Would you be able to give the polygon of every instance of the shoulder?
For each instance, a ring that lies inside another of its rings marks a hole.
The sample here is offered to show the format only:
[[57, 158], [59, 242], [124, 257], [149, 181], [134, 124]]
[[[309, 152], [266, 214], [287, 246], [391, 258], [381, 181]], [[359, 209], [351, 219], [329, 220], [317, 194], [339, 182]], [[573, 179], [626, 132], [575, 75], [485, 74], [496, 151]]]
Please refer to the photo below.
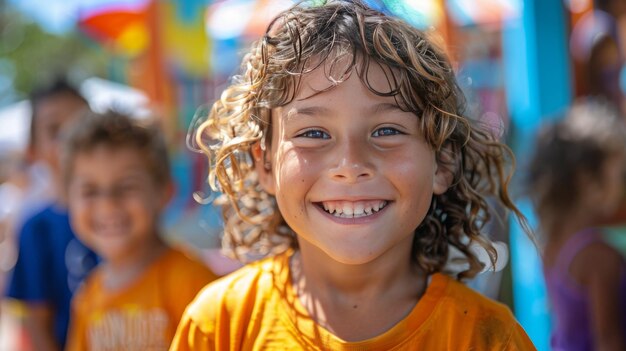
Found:
[[467, 340], [472, 345], [487, 349], [517, 347], [524, 349], [534, 349], [532, 343], [507, 306], [484, 296], [451, 277], [441, 274], [435, 274], [432, 280], [441, 287], [440, 307], [435, 311], [436, 319], [441, 327], [449, 328], [450, 335], [458, 335]]
[[81, 283], [76, 290], [71, 300], [72, 308], [76, 311], [82, 310], [91, 305], [91, 302], [103, 293], [101, 267], [97, 266]]
[[31, 231], [35, 228], [41, 225], [51, 221], [56, 215], [52, 205], [49, 205], [44, 208], [38, 212], [34, 213], [31, 217], [26, 218], [21, 229], [22, 232], [26, 232]]
[[69, 215], [66, 209], [59, 205], [52, 203], [45, 206], [39, 211], [35, 213], [24, 222], [26, 223], [48, 221], [69, 220]]
[[177, 273], [178, 274], [205, 274], [213, 276], [214, 275], [209, 268], [192, 255], [184, 251], [177, 248], [171, 248], [170, 246], [159, 261], [160, 264]]
[[246, 320], [246, 314], [250, 314], [254, 306], [267, 302], [275, 287], [276, 273], [286, 273], [282, 270], [284, 260], [279, 257], [272, 257], [245, 266], [211, 283], [205, 287], [188, 307], [185, 313], [188, 319], [205, 332], [212, 332], [217, 319], [228, 320]]
[[508, 322], [513, 322], [515, 321], [509, 308], [505, 305], [490, 299], [477, 292], [449, 276], [442, 274], [436, 274], [432, 279], [444, 280], [447, 287], [442, 296], [442, 300], [448, 310], [459, 315], [475, 314], [480, 315], [487, 314]]
[[[53, 205], [50, 205], [26, 219], [22, 226], [18, 230], [18, 266], [27, 263], [36, 264], [43, 267], [49, 263], [48, 261], [52, 259], [50, 256], [54, 250], [58, 246], [66, 244], [68, 239], [68, 234], [64, 232], [54, 236], [54, 240], [52, 240], [51, 234], [59, 231], [66, 227], [65, 225], [59, 225], [58, 215]], [[69, 229], [69, 219], [66, 219], [67, 226]], [[59, 263], [54, 261], [53, 264]]]
[[178, 295], [182, 298], [189, 298], [188, 302], [196, 295], [199, 290], [207, 284], [215, 280], [217, 277], [207, 266], [190, 255], [176, 248], [168, 248], [154, 264], [158, 275], [158, 279], [166, 282], [165, 286], [172, 287], [174, 295]]
[[601, 286], [614, 287], [618, 289], [623, 277], [625, 273], [626, 263], [622, 254], [612, 246], [602, 240], [598, 240], [590, 244], [580, 251], [574, 258], [570, 267], [570, 273], [576, 282], [584, 286]]
[[31, 240], [35, 237], [39, 237], [43, 235], [47, 235], [53, 231], [69, 231], [69, 216], [66, 211], [59, 209], [53, 204], [47, 206], [40, 211], [27, 218], [19, 230], [20, 240]]
[[[611, 267], [619, 266], [624, 263], [624, 256], [612, 246], [602, 240], [597, 240], [582, 249], [575, 257], [572, 263], [574, 265], [578, 265], [591, 268], [594, 272], [605, 269], [611, 269]], [[593, 262], [593, 265], [589, 265], [588, 262]]]
[[245, 266], [215, 281], [202, 290], [192, 305], [192, 309], [204, 310], [205, 305], [215, 302], [225, 303], [228, 305], [236, 304], [250, 298], [250, 294], [253, 290], [262, 293], [267, 289], [272, 289], [273, 275], [274, 271], [278, 262], [275, 258], [269, 258]]

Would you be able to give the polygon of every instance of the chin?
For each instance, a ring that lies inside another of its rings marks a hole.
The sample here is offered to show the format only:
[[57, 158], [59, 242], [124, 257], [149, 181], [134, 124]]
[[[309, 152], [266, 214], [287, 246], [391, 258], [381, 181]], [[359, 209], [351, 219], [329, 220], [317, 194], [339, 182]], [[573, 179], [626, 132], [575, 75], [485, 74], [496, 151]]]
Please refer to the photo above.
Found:
[[132, 250], [128, 250], [128, 245], [124, 243], [108, 242], [110, 243], [101, 244], [95, 247], [95, 251], [97, 252], [99, 256], [106, 260], [117, 259], [121, 257], [126, 257]]
[[364, 265], [370, 263], [380, 257], [382, 253], [364, 249], [360, 252], [353, 248], [349, 248], [346, 250], [324, 250], [326, 254], [332, 259], [337, 262], [346, 265]]

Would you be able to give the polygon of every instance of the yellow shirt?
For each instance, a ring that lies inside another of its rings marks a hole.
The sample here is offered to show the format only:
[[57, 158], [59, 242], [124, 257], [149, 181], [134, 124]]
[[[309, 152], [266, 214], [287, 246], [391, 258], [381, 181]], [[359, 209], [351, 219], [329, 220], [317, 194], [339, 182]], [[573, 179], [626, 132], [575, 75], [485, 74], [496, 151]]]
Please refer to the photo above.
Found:
[[76, 294], [72, 302], [72, 312], [67, 347], [67, 351], [104, 350], [167, 350], [174, 335], [175, 329], [186, 307], [202, 287], [216, 278], [214, 274], [203, 265], [188, 258], [177, 250], [169, 249], [152, 263], [140, 277], [127, 288], [113, 293], [107, 292], [103, 285], [102, 272], [96, 268]]
[[426, 292], [406, 318], [384, 333], [371, 339], [358, 342], [346, 342], [316, 324], [292, 290], [288, 263], [290, 254], [283, 254], [247, 266], [207, 286], [185, 311], [170, 350], [246, 350], [356, 350], [535, 350], [534, 346], [506, 306], [490, 300], [444, 274], [434, 274]]

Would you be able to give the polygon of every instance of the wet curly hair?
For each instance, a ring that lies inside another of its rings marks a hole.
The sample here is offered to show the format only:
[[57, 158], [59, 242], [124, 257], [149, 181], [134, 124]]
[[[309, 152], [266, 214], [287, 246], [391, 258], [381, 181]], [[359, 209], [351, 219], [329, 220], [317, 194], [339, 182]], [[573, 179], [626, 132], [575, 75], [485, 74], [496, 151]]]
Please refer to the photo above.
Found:
[[[454, 246], [466, 256], [470, 268], [458, 274], [459, 279], [472, 277], [484, 267], [469, 247], [475, 242], [486, 249], [494, 265], [497, 255], [489, 239], [481, 235], [481, 228], [491, 219], [486, 197], [495, 196], [525, 224], [524, 219], [509, 197], [507, 188], [512, 174], [513, 153], [489, 131], [463, 116], [465, 101], [447, 57], [428, 35], [400, 20], [376, 11], [357, 1], [328, 1], [321, 5], [300, 4], [278, 15], [268, 27], [265, 35], [254, 44], [242, 61], [241, 72], [213, 105], [208, 115], [196, 120], [190, 131], [191, 147], [208, 156], [210, 168], [207, 181], [213, 189], [224, 194], [215, 202], [223, 206], [224, 232], [223, 248], [234, 257], [243, 260], [274, 254], [297, 245], [295, 235], [280, 214], [273, 196], [265, 192], [259, 184], [251, 151], [254, 144], [260, 144], [262, 149], [271, 139], [271, 109], [289, 104], [297, 93], [302, 77], [313, 70], [331, 67], [330, 72], [339, 67], [344, 70], [339, 79], [328, 76], [331, 89], [355, 70], [363, 84], [376, 94], [393, 97], [400, 108], [415, 114], [427, 141], [436, 152], [438, 163], [454, 175], [452, 185], [444, 194], [433, 197], [427, 216], [415, 232], [412, 253], [413, 261], [429, 273], [441, 271], [448, 257], [449, 245]], [[369, 84], [367, 71], [372, 64], [384, 70], [391, 89], [387, 91], [378, 91]]]

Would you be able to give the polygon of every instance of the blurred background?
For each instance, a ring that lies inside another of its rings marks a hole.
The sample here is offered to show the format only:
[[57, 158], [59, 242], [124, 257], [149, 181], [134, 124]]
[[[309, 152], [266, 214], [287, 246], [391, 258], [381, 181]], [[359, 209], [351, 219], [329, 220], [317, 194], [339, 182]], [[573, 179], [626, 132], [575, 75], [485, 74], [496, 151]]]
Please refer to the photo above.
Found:
[[[219, 265], [210, 253], [219, 247], [219, 214], [210, 206], [199, 205], [191, 196], [195, 191], [210, 199], [211, 195], [205, 182], [206, 164], [204, 159], [186, 148], [185, 137], [195, 112], [218, 96], [232, 74], [236, 73], [242, 52], [255, 39], [262, 35], [270, 18], [294, 3], [290, 0], [0, 0], [0, 184], [4, 183], [21, 163], [27, 144], [30, 113], [26, 98], [34, 87], [63, 76], [79, 87], [95, 110], [118, 106], [131, 108], [139, 114], [156, 113], [162, 120], [168, 139], [177, 189], [164, 221], [168, 237], [203, 254], [209, 264]], [[543, 121], [556, 118], [579, 95], [602, 94], [622, 108], [626, 83], [624, 13], [609, 1], [577, 0], [373, 0], [367, 2], [374, 7], [400, 17], [439, 38], [455, 64], [459, 80], [468, 97], [469, 114], [491, 125], [516, 152], [521, 177], [537, 130]], [[513, 222], [490, 226], [492, 238], [509, 244], [510, 263], [503, 272], [472, 284], [489, 295], [509, 304], [539, 350], [548, 350], [550, 316], [537, 250]], [[0, 270], [8, 272], [12, 265], [11, 240], [0, 237]], [[12, 189], [0, 187], [0, 217], [9, 215]], [[517, 203], [533, 222], [533, 212], [523, 194], [517, 193]]]

